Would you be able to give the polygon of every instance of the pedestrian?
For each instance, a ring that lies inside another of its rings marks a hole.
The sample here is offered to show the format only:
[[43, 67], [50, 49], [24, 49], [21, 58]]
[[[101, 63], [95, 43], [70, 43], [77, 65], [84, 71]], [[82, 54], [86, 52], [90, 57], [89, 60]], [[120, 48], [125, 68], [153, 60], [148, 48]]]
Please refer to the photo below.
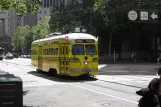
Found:
[[160, 53], [157, 59], [157, 62], [159, 65], [161, 57], [161, 53]]
[[136, 54], [134, 52], [132, 55], [133, 63], [136, 63]]
[[158, 68], [158, 74], [160, 78], [156, 78], [152, 79], [152, 80], [149, 84], [147, 88], [144, 88], [138, 91], [136, 91], [136, 94], [143, 96], [142, 97], [139, 101], [139, 102], [138, 106], [141, 107], [161, 107], [160, 104], [161, 106], [161, 81], [160, 83], [161, 77], [161, 68]]

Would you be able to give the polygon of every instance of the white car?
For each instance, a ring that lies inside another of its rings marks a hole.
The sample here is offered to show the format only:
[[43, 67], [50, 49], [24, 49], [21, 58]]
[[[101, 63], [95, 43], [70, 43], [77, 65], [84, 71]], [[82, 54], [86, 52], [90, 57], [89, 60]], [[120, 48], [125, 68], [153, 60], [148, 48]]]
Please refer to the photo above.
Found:
[[11, 53], [7, 53], [5, 57], [5, 59], [13, 59], [13, 55]]

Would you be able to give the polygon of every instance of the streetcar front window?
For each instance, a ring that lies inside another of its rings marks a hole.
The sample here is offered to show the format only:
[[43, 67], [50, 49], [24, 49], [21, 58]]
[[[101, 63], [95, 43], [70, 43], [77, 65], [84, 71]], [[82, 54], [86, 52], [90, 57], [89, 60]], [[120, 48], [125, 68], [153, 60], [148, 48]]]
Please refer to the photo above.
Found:
[[96, 55], [97, 54], [95, 45], [91, 44], [87, 44], [89, 45], [85, 45], [86, 54], [89, 55]]
[[75, 55], [84, 55], [84, 45], [78, 44], [77, 45], [73, 45], [72, 50], [72, 54]]

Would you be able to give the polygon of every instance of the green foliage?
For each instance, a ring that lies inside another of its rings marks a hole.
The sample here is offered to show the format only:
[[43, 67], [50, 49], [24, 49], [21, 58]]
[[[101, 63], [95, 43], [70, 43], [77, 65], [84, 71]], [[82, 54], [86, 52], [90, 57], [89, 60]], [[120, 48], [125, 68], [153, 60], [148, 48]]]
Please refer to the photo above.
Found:
[[103, 19], [103, 20], [105, 23], [104, 27], [107, 28], [107, 27], [116, 30], [114, 31], [118, 31], [125, 28], [129, 26], [129, 21], [127, 17], [128, 12], [133, 9], [161, 9], [161, 2], [158, 0], [153, 1], [141, 0], [96, 0], [94, 6], [94, 11], [100, 13]]
[[40, 5], [41, 0], [0, 0], [0, 9], [5, 10], [10, 10], [14, 8], [15, 8], [18, 16], [22, 16], [26, 14], [26, 12], [28, 12], [32, 14], [33, 14], [42, 7]]
[[49, 23], [50, 17], [43, 17], [42, 20], [39, 21], [37, 25], [36, 25], [30, 29], [30, 27], [28, 26], [19, 27], [17, 28], [15, 33], [12, 39], [12, 43], [14, 44], [15, 49], [20, 51], [22, 48], [27, 50], [28, 51], [31, 47], [31, 45], [34, 39], [35, 40], [40, 39], [45, 37], [45, 34], [46, 36], [49, 32], [48, 21]]
[[64, 6], [59, 7], [61, 8], [57, 8], [53, 9], [51, 16], [51, 20], [49, 22], [51, 31], [54, 32], [73, 32], [74, 28], [77, 27], [82, 26], [86, 28], [87, 30], [88, 31], [89, 31], [90, 23], [90, 13], [92, 16], [91, 12], [92, 14], [92, 9], [87, 8], [88, 6], [85, 8], [82, 4], [76, 3], [74, 3], [69, 5], [64, 7]]
[[38, 24], [33, 27], [32, 27], [31, 31], [33, 36], [33, 40], [35, 40], [43, 38], [48, 34], [49, 34], [50, 31], [48, 23], [49, 23], [50, 17], [42, 17], [42, 18], [38, 23]]
[[88, 8], [91, 7], [89, 8], [93, 7], [93, 6], [95, 2], [95, 0], [82, 0], [83, 6], [86, 8]]
[[26, 47], [30, 48], [30, 47], [32, 40], [31, 31], [29, 26], [22, 26], [24, 27], [19, 27], [17, 28], [15, 33], [12, 39], [12, 41], [14, 44], [15, 48], [19, 50], [20, 49], [24, 47]]

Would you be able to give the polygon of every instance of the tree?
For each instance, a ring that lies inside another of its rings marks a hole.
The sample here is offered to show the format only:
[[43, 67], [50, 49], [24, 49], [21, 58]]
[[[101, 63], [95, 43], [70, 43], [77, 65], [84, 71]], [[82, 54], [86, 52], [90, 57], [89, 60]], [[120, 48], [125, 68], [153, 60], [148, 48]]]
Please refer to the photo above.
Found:
[[48, 22], [49, 24], [50, 17], [42, 17], [40, 21], [39, 20], [38, 24], [33, 27], [32, 26], [31, 33], [32, 31], [33, 40], [41, 39], [44, 38], [48, 33], [49, 35], [50, 30], [49, 26]]
[[118, 45], [116, 49], [119, 54], [119, 58], [121, 58], [121, 46], [125, 37], [125, 34], [122, 33], [126, 32], [124, 31], [129, 29], [131, 23], [130, 22], [127, 17], [127, 13], [132, 9], [138, 8], [139, 4], [138, 1], [130, 0], [96, 0], [96, 1], [94, 5], [94, 11], [100, 13], [102, 17], [104, 23], [102, 27], [103, 30], [104, 28], [106, 32], [107, 30], [109, 37], [108, 35], [109, 41], [109, 55], [111, 55], [112, 46], [113, 36], [116, 35], [121, 36], [117, 38], [119, 39], [119, 40], [116, 45]]
[[52, 13], [51, 14], [51, 19], [49, 23], [50, 24], [50, 28], [53, 32], [57, 31], [62, 32], [73, 32], [75, 27], [79, 27], [81, 26], [87, 29], [87, 31], [91, 33], [90, 31], [94, 31], [89, 29], [91, 29], [91, 24], [90, 22], [92, 18], [94, 15], [90, 5], [88, 7], [88, 3], [84, 2], [86, 3], [83, 5], [76, 2], [73, 2], [73, 3], [67, 6], [63, 6], [63, 5], [59, 8], [57, 8], [53, 9]]
[[[137, 23], [129, 21], [127, 17], [128, 12], [133, 9], [140, 9], [146, 10], [144, 9], [151, 10], [160, 10], [161, 8], [161, 2], [158, 0], [153, 1], [143, 0], [96, 0], [95, 4], [94, 5], [94, 11], [100, 13], [101, 16], [103, 20], [104, 24], [102, 24], [101, 29], [102, 30], [108, 31], [108, 33], [107, 35], [106, 33], [106, 37], [102, 37], [105, 38], [109, 35], [108, 37], [109, 39], [109, 55], [111, 54], [113, 38], [117, 39], [116, 45], [117, 49], [118, 54], [119, 52], [120, 59], [121, 57], [121, 46], [124, 40], [127, 36], [125, 35], [130, 35], [129, 31], [138, 32], [138, 35], [142, 35], [143, 30], [143, 28], [146, 33], [148, 28], [147, 27], [148, 24], [143, 22], [144, 23]], [[155, 24], [155, 26], [159, 26], [157, 25]], [[155, 29], [154, 26], [153, 29]], [[150, 31], [152, 31], [151, 29]]]
[[22, 51], [21, 52], [22, 48], [24, 50], [29, 50], [31, 45], [32, 40], [31, 31], [29, 26], [22, 26], [24, 27], [19, 27], [17, 28], [15, 33], [12, 39], [12, 41], [14, 44], [15, 50], [18, 50], [20, 54]]
[[33, 14], [42, 7], [41, 6], [40, 3], [41, 5], [41, 0], [0, 0], [0, 9], [5, 10], [10, 10], [14, 8], [14, 10], [15, 8], [18, 16], [22, 16], [26, 14], [26, 12], [28, 12], [32, 14]]

